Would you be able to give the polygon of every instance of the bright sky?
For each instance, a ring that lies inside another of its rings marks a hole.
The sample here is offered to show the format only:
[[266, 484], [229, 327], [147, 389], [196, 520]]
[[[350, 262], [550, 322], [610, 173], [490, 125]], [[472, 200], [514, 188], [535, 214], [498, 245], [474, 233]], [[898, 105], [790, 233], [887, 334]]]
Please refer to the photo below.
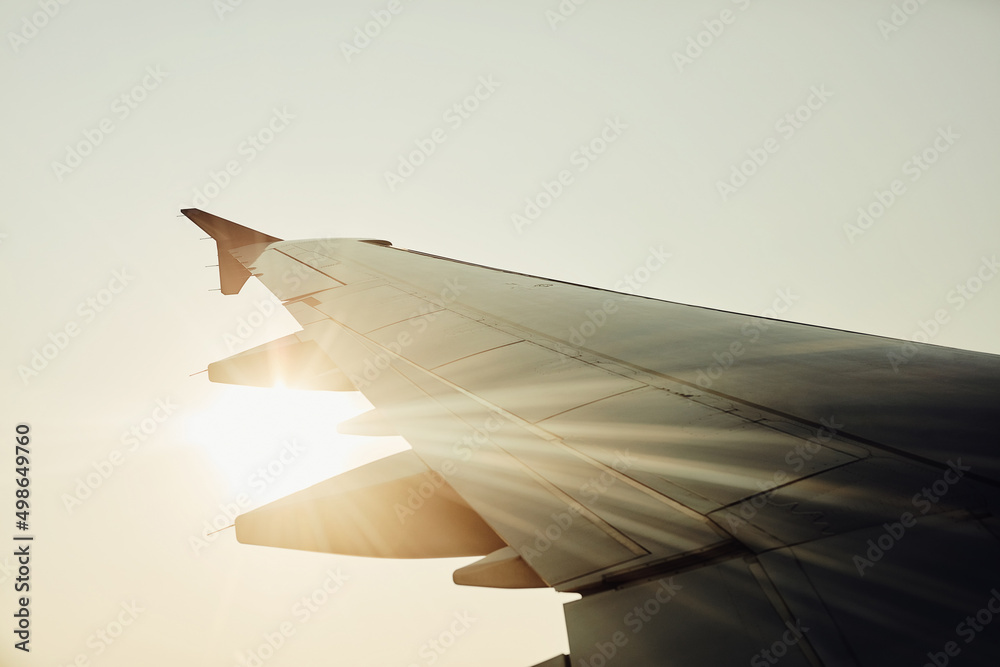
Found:
[[[526, 667], [566, 650], [560, 596], [549, 591], [500, 591], [455, 587], [450, 572], [469, 560], [378, 561], [237, 545], [230, 529], [199, 545], [206, 524], [227, 525], [234, 503], [248, 509], [405, 447], [401, 440], [338, 436], [335, 424], [366, 409], [364, 398], [211, 385], [199, 372], [211, 362], [295, 330], [256, 280], [238, 296], [219, 295], [213, 247], [177, 210], [192, 205], [285, 239], [363, 235], [462, 260], [687, 303], [854, 330], [998, 354], [1000, 218], [1000, 40], [1000, 4], [984, 1], [791, 2], [748, 0], [680, 3], [391, 0], [340, 3], [188, 0], [154, 4], [107, 0], [8, 0], [0, 10], [4, 91], [0, 170], [6, 187], [0, 233], [3, 305], [3, 424], [12, 451], [15, 424], [31, 425], [32, 653], [16, 652], [10, 632], [0, 647], [2, 665], [234, 665], [253, 650], [267, 667], [323, 665]], [[10, 620], [14, 607], [14, 556], [0, 556], [1, 612]], [[14, 536], [13, 451], [0, 490], [8, 543]], [[652, 253], [670, 255], [660, 271], [639, 272]]]

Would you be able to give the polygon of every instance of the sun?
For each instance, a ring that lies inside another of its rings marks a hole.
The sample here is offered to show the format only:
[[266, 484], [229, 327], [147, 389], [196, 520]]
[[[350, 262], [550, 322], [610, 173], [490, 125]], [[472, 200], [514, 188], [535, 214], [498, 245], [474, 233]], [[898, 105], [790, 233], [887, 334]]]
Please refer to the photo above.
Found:
[[337, 424], [373, 408], [360, 392], [338, 392], [295, 390], [283, 387], [263, 388], [211, 383], [206, 389], [202, 407], [188, 411], [183, 429], [186, 442], [196, 448], [227, 487], [223, 495], [233, 497], [242, 494], [248, 495], [254, 507], [267, 503], [367, 462], [407, 448], [405, 441], [397, 437], [371, 437], [344, 435], [337, 431]]

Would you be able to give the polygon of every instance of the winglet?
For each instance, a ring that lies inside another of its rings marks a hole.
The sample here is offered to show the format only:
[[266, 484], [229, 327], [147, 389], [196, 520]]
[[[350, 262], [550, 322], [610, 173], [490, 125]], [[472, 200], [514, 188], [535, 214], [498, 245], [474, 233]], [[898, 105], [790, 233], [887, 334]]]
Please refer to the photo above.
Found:
[[258, 244], [267, 244], [283, 240], [194, 208], [180, 210], [182, 214], [187, 217], [216, 241], [219, 260], [220, 283], [223, 294], [237, 294], [251, 275], [250, 271], [231, 255], [229, 251], [241, 247]]

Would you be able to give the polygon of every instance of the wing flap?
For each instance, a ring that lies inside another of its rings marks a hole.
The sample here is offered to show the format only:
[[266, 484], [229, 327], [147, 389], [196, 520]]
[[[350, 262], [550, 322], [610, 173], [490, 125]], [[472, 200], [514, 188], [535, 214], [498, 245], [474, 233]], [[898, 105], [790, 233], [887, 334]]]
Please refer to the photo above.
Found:
[[520, 588], [546, 588], [546, 584], [513, 548], [505, 547], [486, 556], [482, 559], [455, 571], [452, 580], [459, 585], [513, 589]]
[[237, 517], [236, 534], [240, 543], [338, 554], [386, 558], [435, 558], [486, 555], [506, 545], [462, 499], [439, 474], [435, 474], [410, 450], [370, 463]]
[[293, 334], [237, 354], [220, 361], [209, 364], [208, 373], [210, 381], [222, 383], [261, 387], [283, 387], [293, 389], [339, 391], [353, 391], [357, 388], [331, 361], [329, 357], [311, 340], [303, 341]]

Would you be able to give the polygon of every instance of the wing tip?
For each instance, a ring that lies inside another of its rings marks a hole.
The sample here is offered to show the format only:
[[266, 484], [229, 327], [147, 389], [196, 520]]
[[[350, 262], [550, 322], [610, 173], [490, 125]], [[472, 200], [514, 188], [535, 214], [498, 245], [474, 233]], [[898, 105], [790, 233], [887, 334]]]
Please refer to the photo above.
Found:
[[229, 252], [234, 249], [250, 245], [280, 242], [282, 239], [275, 237], [196, 208], [179, 209], [182, 214], [216, 241], [219, 260], [220, 283], [222, 294], [237, 294], [252, 274]]

